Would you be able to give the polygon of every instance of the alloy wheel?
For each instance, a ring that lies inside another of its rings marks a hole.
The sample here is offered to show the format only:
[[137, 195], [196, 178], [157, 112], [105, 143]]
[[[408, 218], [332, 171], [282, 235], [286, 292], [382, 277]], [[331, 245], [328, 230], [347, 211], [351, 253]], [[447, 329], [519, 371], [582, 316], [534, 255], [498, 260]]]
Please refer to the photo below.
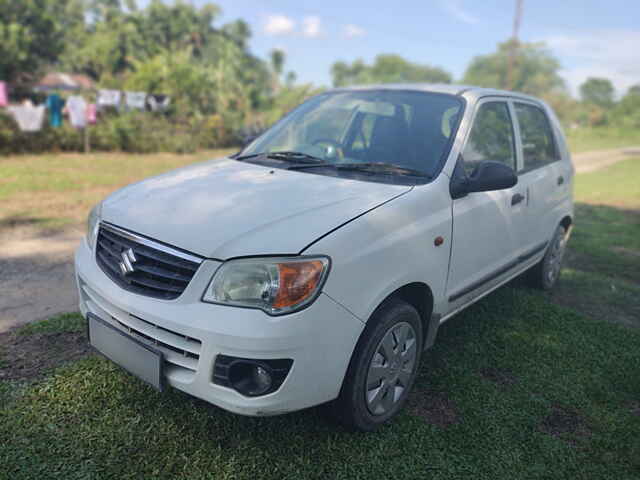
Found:
[[555, 239], [548, 257], [546, 261], [546, 273], [545, 273], [547, 282], [551, 285], [555, 282], [560, 272], [562, 261], [565, 251], [566, 242], [564, 234], [558, 234]]
[[410, 385], [417, 356], [417, 344], [416, 333], [413, 327], [407, 322], [400, 322], [391, 327], [385, 334], [379, 343], [371, 360], [368, 371], [365, 391], [367, 408], [372, 415], [382, 415], [388, 413], [401, 398], [404, 392]]

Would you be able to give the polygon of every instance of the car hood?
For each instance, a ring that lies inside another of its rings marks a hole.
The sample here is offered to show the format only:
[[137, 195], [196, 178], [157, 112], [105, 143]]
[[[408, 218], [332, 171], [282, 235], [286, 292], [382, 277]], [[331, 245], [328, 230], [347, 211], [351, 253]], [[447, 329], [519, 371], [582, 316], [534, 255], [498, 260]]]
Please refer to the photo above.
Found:
[[298, 253], [316, 239], [354, 218], [411, 189], [411, 187], [353, 180], [267, 167], [229, 159], [211, 161], [183, 168], [133, 184], [114, 193], [103, 202], [101, 219], [135, 232], [208, 258], [225, 259], [238, 256]]

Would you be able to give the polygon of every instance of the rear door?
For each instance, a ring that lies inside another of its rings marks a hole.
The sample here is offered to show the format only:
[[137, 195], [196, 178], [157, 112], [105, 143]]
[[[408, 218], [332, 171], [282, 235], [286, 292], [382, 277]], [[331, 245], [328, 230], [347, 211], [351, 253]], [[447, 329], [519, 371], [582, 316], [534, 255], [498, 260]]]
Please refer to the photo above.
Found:
[[521, 156], [518, 174], [518, 184], [525, 189], [526, 215], [523, 221], [515, 225], [521, 256], [535, 256], [543, 250], [557, 225], [558, 209], [561, 204], [570, 181], [569, 172], [565, 172], [556, 140], [547, 114], [542, 107], [532, 102], [513, 100], [512, 110], [515, 118], [518, 149]]
[[[471, 193], [462, 198], [453, 200], [453, 235], [449, 275], [447, 285], [448, 311], [454, 310], [498, 283], [516, 266], [519, 243], [514, 219], [523, 216], [526, 205], [524, 188], [517, 184], [513, 188], [495, 191]], [[468, 177], [480, 162], [487, 160], [502, 162], [516, 170], [517, 164], [515, 135], [510, 107], [506, 99], [499, 97], [481, 99], [476, 108], [471, 128], [459, 159]]]

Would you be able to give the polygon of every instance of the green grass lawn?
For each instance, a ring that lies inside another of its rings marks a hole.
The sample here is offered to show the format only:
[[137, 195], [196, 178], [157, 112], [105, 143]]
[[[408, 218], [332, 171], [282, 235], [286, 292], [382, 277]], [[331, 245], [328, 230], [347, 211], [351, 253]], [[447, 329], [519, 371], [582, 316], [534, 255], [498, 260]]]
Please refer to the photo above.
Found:
[[584, 203], [602, 205], [640, 210], [640, 157], [634, 157], [613, 165], [603, 170], [577, 175], [575, 185], [575, 202]]
[[42, 229], [83, 225], [90, 208], [111, 192], [130, 183], [179, 167], [199, 161], [220, 157], [238, 149], [224, 149], [183, 155], [163, 153], [142, 155], [119, 153], [25, 155], [0, 158], [0, 230], [26, 224], [34, 225]]
[[640, 331], [592, 320], [546, 302], [542, 296], [518, 289], [505, 288], [443, 326], [436, 347], [426, 355], [410, 406], [395, 423], [375, 434], [350, 434], [323, 419], [320, 408], [274, 418], [249, 418], [232, 415], [174, 390], [161, 395], [100, 357], [90, 357], [60, 369], [56, 373], [9, 396], [0, 412], [0, 461], [7, 478], [266, 478], [499, 478], [632, 478], [640, 473]]
[[569, 245], [566, 266], [562, 280], [549, 296], [556, 303], [568, 306], [591, 316], [640, 327], [640, 157], [635, 157], [611, 166], [604, 170], [577, 175], [575, 185], [575, 198], [576, 204], [575, 227]]
[[[394, 423], [374, 434], [352, 434], [325, 420], [321, 407], [274, 418], [250, 418], [233, 415], [174, 390], [159, 394], [101, 357], [88, 356], [30, 379], [0, 380], [0, 478], [221, 478], [296, 478], [467, 478], [480, 479], [585, 478], [640, 479], [640, 329], [624, 325], [637, 325], [640, 317], [640, 188], [640, 159], [635, 158], [597, 172], [579, 175], [576, 180], [576, 220], [567, 267], [555, 292], [548, 294], [529, 289], [516, 282], [495, 292], [442, 326], [435, 347], [424, 356], [419, 378], [407, 409]], [[21, 328], [12, 335], [46, 357], [48, 345], [85, 328], [82, 319], [75, 313]], [[13, 361], [0, 351], [0, 374]]]
[[588, 151], [618, 148], [632, 146], [640, 146], [640, 130], [628, 128], [600, 127], [582, 127], [575, 129], [565, 129], [565, 132], [571, 153], [578, 153]]

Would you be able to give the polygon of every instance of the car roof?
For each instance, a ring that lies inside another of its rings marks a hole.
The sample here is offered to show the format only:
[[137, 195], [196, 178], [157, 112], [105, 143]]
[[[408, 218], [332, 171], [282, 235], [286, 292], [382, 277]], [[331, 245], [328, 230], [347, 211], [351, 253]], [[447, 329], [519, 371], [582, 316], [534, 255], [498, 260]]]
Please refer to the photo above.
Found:
[[407, 83], [399, 84], [386, 84], [360, 85], [335, 88], [330, 91], [355, 91], [378, 90], [392, 90], [415, 91], [449, 94], [459, 96], [468, 96], [478, 98], [488, 96], [500, 96], [515, 97], [538, 102], [542, 102], [538, 98], [518, 92], [496, 89], [486, 88], [469, 85], [455, 84], [438, 84], [416, 83]]

